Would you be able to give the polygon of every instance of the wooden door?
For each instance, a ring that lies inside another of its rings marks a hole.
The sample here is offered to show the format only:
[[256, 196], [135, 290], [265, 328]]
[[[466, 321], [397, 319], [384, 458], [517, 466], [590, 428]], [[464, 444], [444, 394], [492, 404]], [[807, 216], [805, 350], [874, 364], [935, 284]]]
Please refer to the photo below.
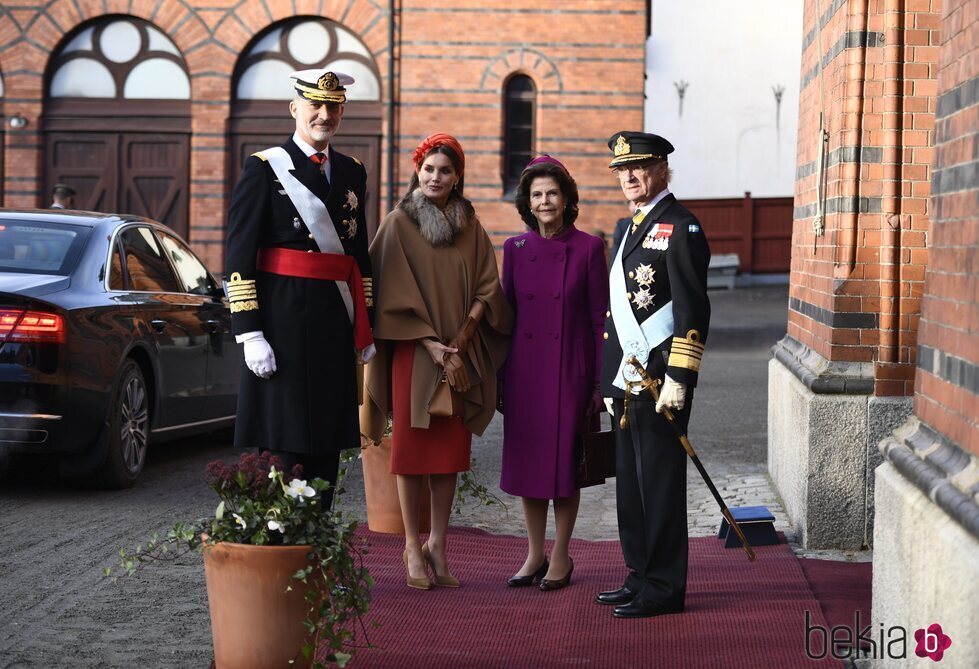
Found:
[[119, 196], [120, 210], [162, 222], [187, 239], [189, 147], [188, 135], [161, 134], [125, 134], [120, 136], [119, 173]]
[[76, 189], [76, 208], [85, 210], [138, 215], [165, 223], [186, 239], [188, 228], [189, 137], [185, 134], [165, 133], [74, 132], [46, 132], [45, 177], [47, 197], [55, 183], [65, 183]]
[[76, 189], [75, 205], [78, 209], [91, 211], [112, 212], [118, 211], [117, 184], [118, 168], [117, 164], [118, 144], [118, 135], [111, 133], [50, 132], [46, 134], [45, 169], [45, 191], [42, 196], [45, 200], [42, 206], [49, 206], [51, 191], [55, 183], [64, 183]]

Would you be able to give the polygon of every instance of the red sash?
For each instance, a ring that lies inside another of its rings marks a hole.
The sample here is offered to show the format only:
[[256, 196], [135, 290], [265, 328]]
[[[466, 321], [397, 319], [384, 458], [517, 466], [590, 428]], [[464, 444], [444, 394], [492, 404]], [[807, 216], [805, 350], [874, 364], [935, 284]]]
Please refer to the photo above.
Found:
[[317, 252], [307, 252], [282, 248], [260, 248], [257, 257], [257, 268], [263, 271], [280, 275], [323, 280], [344, 281], [350, 289], [354, 305], [353, 329], [356, 349], [361, 350], [373, 343], [367, 311], [362, 279], [358, 264], [352, 256]]

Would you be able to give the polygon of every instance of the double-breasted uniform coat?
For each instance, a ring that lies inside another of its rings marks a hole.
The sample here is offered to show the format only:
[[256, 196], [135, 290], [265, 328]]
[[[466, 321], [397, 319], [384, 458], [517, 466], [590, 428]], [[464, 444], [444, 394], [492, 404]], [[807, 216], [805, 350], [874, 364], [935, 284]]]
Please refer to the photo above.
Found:
[[[623, 347], [611, 307], [606, 323], [602, 370], [602, 395], [614, 398], [616, 438], [617, 509], [621, 545], [629, 573], [624, 586], [649, 603], [682, 610], [685, 594], [687, 563], [686, 454], [663, 415], [657, 413], [649, 392], [631, 396], [628, 409], [630, 426], [624, 430], [618, 428], [623, 409], [624, 390], [612, 384], [623, 360]], [[708, 333], [710, 310], [706, 284], [710, 250], [697, 218], [668, 193], [648, 211], [635, 228], [626, 232], [622, 243], [622, 261], [628, 305], [640, 325], [672, 300], [673, 332], [650, 351], [646, 370], [650, 377], [662, 381], [665, 374], [687, 387], [685, 408], [674, 413], [685, 431], [690, 414], [701, 358]], [[616, 281], [616, 267], [613, 259], [610, 281]]]
[[[274, 352], [277, 370], [269, 379], [259, 379], [246, 368], [242, 371], [234, 445], [320, 457], [338, 454], [341, 450], [359, 447], [358, 395], [353, 327], [335, 281], [274, 274], [257, 269], [257, 256], [260, 248], [281, 248], [319, 254], [319, 246], [266, 159], [258, 152], [247, 159], [240, 179], [233, 192], [229, 214], [226, 274], [231, 292], [232, 325], [235, 335], [261, 330]], [[372, 306], [371, 274], [365, 216], [366, 170], [359, 161], [329, 148], [329, 179], [291, 138], [282, 146], [292, 159], [294, 176], [326, 204], [345, 254], [354, 257], [363, 279], [368, 312]], [[235, 299], [235, 295], [254, 295], [253, 299]]]
[[597, 416], [586, 416], [599, 379], [603, 327], [608, 296], [608, 278], [604, 243], [598, 238], [571, 227], [549, 240], [532, 231], [504, 242], [502, 290], [516, 313], [509, 354], [503, 370], [504, 439], [501, 489], [513, 495], [546, 499], [573, 497], [576, 493], [575, 437], [584, 429], [597, 429]]

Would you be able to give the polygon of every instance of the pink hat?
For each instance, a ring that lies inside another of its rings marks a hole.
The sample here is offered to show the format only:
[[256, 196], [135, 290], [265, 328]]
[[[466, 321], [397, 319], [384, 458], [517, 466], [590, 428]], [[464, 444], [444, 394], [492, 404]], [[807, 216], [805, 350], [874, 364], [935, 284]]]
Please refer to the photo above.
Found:
[[542, 154], [529, 162], [525, 168], [525, 170], [533, 166], [544, 163], [556, 165], [558, 167], [567, 174], [569, 173], [566, 167], [558, 160], [546, 154]]

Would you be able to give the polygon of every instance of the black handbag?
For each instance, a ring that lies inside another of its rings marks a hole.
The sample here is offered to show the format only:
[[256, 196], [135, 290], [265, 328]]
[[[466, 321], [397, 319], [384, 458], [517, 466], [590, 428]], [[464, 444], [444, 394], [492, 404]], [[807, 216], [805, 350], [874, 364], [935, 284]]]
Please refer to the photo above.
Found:
[[579, 488], [604, 484], [606, 479], [615, 477], [615, 433], [611, 430], [584, 431], [579, 434], [576, 440], [576, 481]]

